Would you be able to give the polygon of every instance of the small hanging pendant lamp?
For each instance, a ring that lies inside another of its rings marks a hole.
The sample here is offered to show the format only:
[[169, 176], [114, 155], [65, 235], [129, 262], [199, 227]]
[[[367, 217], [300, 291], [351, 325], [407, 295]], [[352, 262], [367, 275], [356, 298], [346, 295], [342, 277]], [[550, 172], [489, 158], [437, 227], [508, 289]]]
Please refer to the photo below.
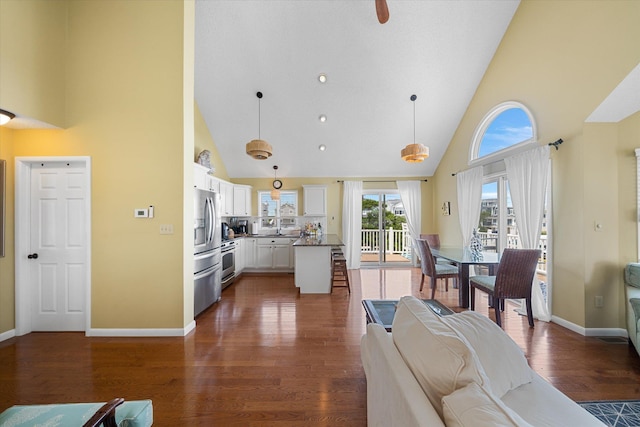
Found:
[[272, 146], [265, 141], [260, 139], [260, 121], [261, 117], [260, 110], [260, 100], [263, 95], [261, 92], [257, 92], [258, 103], [259, 109], [259, 134], [258, 139], [255, 139], [246, 144], [246, 153], [255, 159], [262, 160], [266, 159], [272, 155]]
[[281, 181], [277, 179], [277, 171], [278, 167], [279, 166], [275, 165], [273, 167], [274, 171], [274, 175], [273, 188], [270, 193], [270, 195], [272, 200], [280, 200], [280, 192], [279, 188], [283, 185]]
[[418, 97], [414, 94], [410, 96], [410, 100], [414, 103], [413, 107], [414, 113], [414, 144], [408, 144], [405, 148], [401, 150], [401, 156], [404, 161], [411, 163], [418, 163], [429, 157], [429, 148], [421, 144], [417, 144], [415, 141], [415, 129], [416, 125], [415, 110], [415, 101]]

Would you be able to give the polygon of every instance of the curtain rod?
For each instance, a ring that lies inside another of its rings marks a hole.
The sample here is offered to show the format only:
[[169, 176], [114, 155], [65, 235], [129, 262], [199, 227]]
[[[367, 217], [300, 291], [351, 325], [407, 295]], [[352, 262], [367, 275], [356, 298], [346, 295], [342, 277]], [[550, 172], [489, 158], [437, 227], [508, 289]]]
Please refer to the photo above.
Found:
[[[398, 181], [399, 180], [364, 180], [361, 182], [366, 183], [394, 183]], [[337, 180], [338, 183], [342, 183], [345, 181], [343, 180]], [[422, 182], [428, 182], [428, 180], [427, 179], [423, 179]]]
[[[556, 151], [559, 149], [559, 145], [563, 143], [564, 142], [562, 138], [559, 138], [559, 139], [551, 143], [546, 144], [553, 147], [557, 150]], [[451, 176], [455, 176], [457, 175], [457, 171], [456, 173], [452, 173]], [[486, 164], [488, 164], [495, 163], [493, 162], [489, 163]], [[500, 160], [495, 160], [497, 161], [495, 162], [499, 161]], [[502, 160], [504, 159], [499, 159]]]

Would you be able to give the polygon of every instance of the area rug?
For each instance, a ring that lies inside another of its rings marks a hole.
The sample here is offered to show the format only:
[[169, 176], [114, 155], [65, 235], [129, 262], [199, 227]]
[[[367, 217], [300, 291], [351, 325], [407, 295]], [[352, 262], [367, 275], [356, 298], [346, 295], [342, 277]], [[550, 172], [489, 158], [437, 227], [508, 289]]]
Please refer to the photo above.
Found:
[[623, 400], [621, 401], [601, 401], [579, 402], [577, 403], [607, 425], [611, 427], [636, 426], [640, 427], [640, 400]]

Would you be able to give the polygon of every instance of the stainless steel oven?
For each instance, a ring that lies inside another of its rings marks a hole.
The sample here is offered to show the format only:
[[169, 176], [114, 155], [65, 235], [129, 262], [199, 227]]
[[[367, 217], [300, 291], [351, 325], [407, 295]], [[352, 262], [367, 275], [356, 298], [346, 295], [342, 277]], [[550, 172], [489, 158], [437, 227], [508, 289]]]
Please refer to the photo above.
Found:
[[223, 289], [232, 284], [234, 280], [235, 276], [235, 241], [231, 240], [222, 241], [221, 247], [222, 263], [222, 289]]

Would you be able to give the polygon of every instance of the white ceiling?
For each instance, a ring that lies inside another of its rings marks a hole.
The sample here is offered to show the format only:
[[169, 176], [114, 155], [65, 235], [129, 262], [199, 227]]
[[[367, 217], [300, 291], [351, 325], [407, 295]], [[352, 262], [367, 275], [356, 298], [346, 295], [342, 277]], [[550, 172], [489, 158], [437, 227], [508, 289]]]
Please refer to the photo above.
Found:
[[[388, 0], [390, 19], [384, 26], [377, 22], [374, 0], [234, 0], [196, 0], [195, 96], [213, 139], [231, 178], [273, 176], [273, 165], [279, 165], [278, 177], [384, 177], [429, 176], [434, 173], [519, 3], [515, 0], [422, 0], [416, 1]], [[430, 157], [422, 163], [410, 164], [400, 160], [400, 150], [414, 140], [414, 130], [412, 94], [417, 94], [415, 140], [430, 147]], [[265, 161], [255, 160], [245, 154], [245, 143], [258, 137], [258, 90], [265, 94], [260, 103], [260, 136], [273, 146], [274, 156]], [[317, 78], [322, 72], [329, 80], [322, 85]], [[318, 121], [321, 114], [328, 116], [325, 124]], [[328, 148], [323, 153], [317, 149], [322, 143]]]

